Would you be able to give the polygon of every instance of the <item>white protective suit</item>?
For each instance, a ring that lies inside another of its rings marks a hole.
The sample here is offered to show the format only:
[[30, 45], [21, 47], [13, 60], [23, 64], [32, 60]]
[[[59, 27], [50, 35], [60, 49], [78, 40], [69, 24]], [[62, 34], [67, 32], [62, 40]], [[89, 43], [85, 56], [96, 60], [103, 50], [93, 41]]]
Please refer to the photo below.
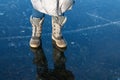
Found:
[[38, 10], [38, 11], [52, 16], [56, 16], [60, 15], [66, 11], [71, 9], [74, 2], [73, 0], [31, 0], [32, 4], [34, 9]]

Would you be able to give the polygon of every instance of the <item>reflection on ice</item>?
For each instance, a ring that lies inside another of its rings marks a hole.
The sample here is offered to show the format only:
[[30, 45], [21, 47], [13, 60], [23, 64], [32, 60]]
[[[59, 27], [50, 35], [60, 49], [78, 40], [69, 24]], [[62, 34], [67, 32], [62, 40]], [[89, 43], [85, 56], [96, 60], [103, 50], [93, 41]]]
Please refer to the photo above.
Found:
[[54, 65], [54, 69], [49, 69], [48, 64], [48, 62], [44, 52], [42, 48], [42, 45], [35, 49], [33, 48], [31, 48], [32, 53], [33, 51], [34, 57], [33, 61], [36, 66], [37, 71], [36, 75], [37, 74], [36, 80], [43, 80], [43, 79], [47, 80], [51, 79], [52, 80], [59, 80], [57, 79], [62, 80], [75, 80], [74, 77], [73, 73], [69, 70], [66, 69], [66, 64], [65, 66], [66, 58], [64, 54], [65, 49], [61, 49], [57, 47], [54, 43], [53, 41], [53, 58], [54, 62], [53, 60]]

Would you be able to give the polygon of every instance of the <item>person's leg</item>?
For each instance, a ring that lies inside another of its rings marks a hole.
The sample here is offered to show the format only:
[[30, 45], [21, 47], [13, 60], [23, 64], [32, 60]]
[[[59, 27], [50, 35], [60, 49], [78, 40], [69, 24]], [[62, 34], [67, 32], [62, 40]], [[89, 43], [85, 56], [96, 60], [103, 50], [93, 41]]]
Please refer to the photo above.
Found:
[[57, 46], [61, 48], [65, 48], [67, 45], [66, 41], [63, 39], [62, 32], [62, 28], [65, 23], [67, 19], [64, 15], [65, 14], [58, 16], [52, 16], [52, 38], [55, 42]]
[[32, 13], [32, 17], [43, 19], [41, 18], [45, 17], [45, 14], [38, 11], [34, 9], [33, 9]]
[[42, 13], [37, 11], [38, 10], [33, 9], [33, 12], [30, 18], [30, 21], [32, 25], [32, 36], [30, 40], [30, 44], [29, 42], [30, 46], [31, 47], [36, 48], [40, 46], [40, 39], [42, 31], [42, 25], [44, 20], [45, 14]]

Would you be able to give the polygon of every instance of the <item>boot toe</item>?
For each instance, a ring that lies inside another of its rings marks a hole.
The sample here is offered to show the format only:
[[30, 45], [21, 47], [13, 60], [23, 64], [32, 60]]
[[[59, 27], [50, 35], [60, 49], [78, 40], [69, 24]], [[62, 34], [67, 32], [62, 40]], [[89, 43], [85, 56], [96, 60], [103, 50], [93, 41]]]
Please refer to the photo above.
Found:
[[30, 47], [34, 48], [38, 48], [40, 45], [40, 40], [35, 40], [31, 39], [29, 45], [30, 43]]
[[57, 39], [53, 37], [55, 36], [52, 36], [53, 41], [55, 41], [55, 44], [60, 48], [66, 48], [67, 46], [67, 44], [65, 40], [63, 39]]

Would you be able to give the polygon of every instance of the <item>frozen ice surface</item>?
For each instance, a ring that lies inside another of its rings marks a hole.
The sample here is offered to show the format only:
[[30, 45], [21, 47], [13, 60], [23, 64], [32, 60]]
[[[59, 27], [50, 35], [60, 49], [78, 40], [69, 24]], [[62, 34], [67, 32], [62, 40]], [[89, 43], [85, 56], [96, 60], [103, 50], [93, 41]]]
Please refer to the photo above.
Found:
[[31, 25], [29, 22], [29, 15], [30, 17], [32, 11], [32, 7], [30, 1], [28, 0], [10, 0], [12, 1], [5, 0], [1, 0], [0, 3], [0, 59], [0, 80], [34, 80], [41, 79], [45, 78], [45, 80], [51, 79], [60, 80], [120, 80], [120, 13], [119, 15], [120, 9], [120, 4], [119, 6], [120, 0], [111, 0], [107, 1], [101, 0], [76, 0], [76, 2], [74, 6], [73, 5], [73, 10], [68, 12], [65, 14], [68, 18], [67, 22], [64, 27], [63, 31], [63, 35], [65, 38], [68, 44], [67, 49], [60, 49], [54, 45], [53, 41], [51, 39], [51, 18], [48, 16], [46, 16], [45, 23], [43, 24], [42, 45], [42, 46], [37, 49], [33, 49], [29, 47], [29, 41], [31, 34]]

